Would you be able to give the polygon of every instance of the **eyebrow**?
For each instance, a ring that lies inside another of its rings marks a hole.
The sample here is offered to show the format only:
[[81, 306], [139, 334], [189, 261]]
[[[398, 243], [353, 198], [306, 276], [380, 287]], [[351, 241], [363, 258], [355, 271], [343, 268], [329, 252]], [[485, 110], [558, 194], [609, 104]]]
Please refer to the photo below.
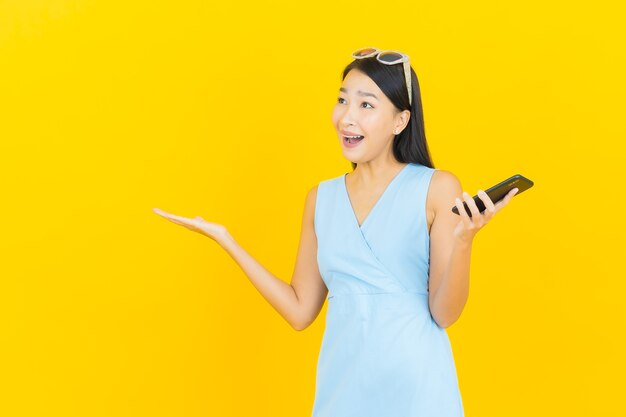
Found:
[[[357, 93], [362, 96], [370, 96], [378, 100], [378, 97], [374, 94], [372, 93], [359, 90], [358, 89]], [[347, 91], [345, 88], [341, 87], [339, 90], [339, 91], [347, 93]]]

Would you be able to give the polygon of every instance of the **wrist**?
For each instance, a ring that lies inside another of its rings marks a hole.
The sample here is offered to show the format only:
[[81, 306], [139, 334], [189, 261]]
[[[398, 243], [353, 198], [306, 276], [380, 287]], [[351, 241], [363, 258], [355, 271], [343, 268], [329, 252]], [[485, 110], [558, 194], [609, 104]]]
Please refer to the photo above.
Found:
[[216, 242], [222, 246], [225, 246], [233, 242], [234, 242], [234, 238], [232, 236], [226, 228], [224, 228], [224, 229], [214, 235], [214, 240], [216, 240]]

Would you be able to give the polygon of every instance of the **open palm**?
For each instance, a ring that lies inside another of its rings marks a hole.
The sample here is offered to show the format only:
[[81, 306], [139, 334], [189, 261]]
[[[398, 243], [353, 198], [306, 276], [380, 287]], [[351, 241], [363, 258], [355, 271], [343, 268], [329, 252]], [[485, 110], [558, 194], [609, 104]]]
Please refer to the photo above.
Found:
[[199, 233], [215, 240], [226, 233], [226, 227], [222, 225], [204, 220], [201, 216], [197, 216], [194, 218], [189, 218], [176, 215], [166, 212], [158, 208], [153, 208], [153, 211], [157, 214], [169, 220], [174, 223], [181, 225], [192, 231]]

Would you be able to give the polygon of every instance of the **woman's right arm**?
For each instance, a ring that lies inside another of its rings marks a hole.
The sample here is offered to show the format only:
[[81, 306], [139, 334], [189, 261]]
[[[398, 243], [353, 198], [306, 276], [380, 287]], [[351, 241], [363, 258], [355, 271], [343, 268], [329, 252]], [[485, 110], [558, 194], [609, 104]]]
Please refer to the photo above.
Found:
[[215, 239], [237, 263], [255, 287], [280, 315], [296, 330], [304, 330], [315, 320], [322, 308], [328, 291], [319, 271], [317, 261], [317, 240], [314, 228], [314, 218], [317, 189], [316, 185], [307, 194], [304, 209], [299, 246], [294, 270], [290, 284], [280, 279], [267, 270], [236, 242], [234, 238], [226, 231]]

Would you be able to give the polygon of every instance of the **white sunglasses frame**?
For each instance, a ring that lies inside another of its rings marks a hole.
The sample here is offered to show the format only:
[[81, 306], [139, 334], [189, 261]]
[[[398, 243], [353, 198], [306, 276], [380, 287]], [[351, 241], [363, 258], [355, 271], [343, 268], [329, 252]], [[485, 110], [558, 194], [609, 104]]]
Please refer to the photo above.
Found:
[[[368, 47], [364, 48], [360, 48], [356, 50], [351, 54], [354, 59], [361, 59], [370, 57], [375, 56], [378, 62], [387, 65], [394, 65], [399, 63], [403, 64], [405, 79], [407, 87], [409, 100], [409, 104], [412, 105], [412, 89], [409, 56], [401, 52], [393, 50], [380, 50], [376, 48], [372, 47]], [[401, 58], [392, 62], [384, 61], [380, 59], [380, 55], [386, 53], [393, 53], [397, 54], [401, 56]], [[369, 49], [374, 51], [370, 53], [365, 55], [356, 55], [361, 51]]]

